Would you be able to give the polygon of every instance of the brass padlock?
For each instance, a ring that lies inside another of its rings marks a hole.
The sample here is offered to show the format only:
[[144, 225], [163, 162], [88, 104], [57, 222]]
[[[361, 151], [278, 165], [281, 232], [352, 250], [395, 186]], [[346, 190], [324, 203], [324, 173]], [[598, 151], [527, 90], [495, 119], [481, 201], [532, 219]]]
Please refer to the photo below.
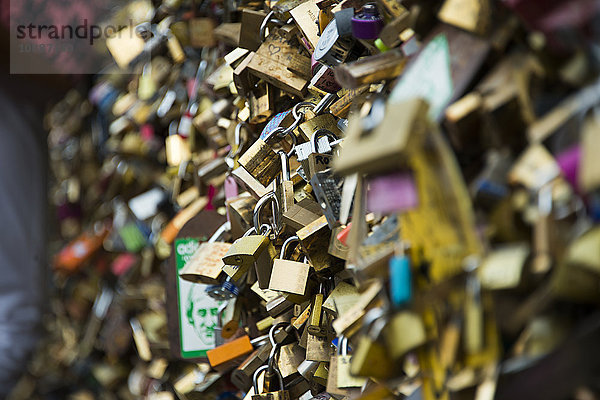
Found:
[[319, 293], [315, 294], [312, 301], [311, 306], [311, 314], [307, 328], [308, 333], [317, 336], [322, 337], [326, 337], [328, 333], [328, 330], [326, 326], [326, 317], [323, 312], [324, 292], [324, 287], [322, 283], [320, 286]]
[[[328, 337], [323, 337], [317, 336], [307, 333], [306, 342], [306, 360], [311, 361], [317, 361], [321, 362], [330, 360], [331, 352], [331, 343]], [[308, 332], [307, 329], [304, 331]]]
[[[376, 173], [386, 171], [402, 165], [404, 159], [398, 155], [405, 154], [412, 143], [419, 143], [424, 137], [429, 127], [427, 112], [429, 107], [421, 98], [397, 103], [388, 103], [384, 117], [380, 124], [370, 132], [363, 132], [362, 126], [364, 121], [359, 118], [352, 119], [349, 124], [349, 130], [339, 157], [334, 160], [333, 168], [344, 176], [355, 172], [366, 173]], [[389, 131], [398, 132], [390, 137]]]
[[274, 260], [273, 267], [270, 279], [269, 289], [304, 296], [306, 291], [307, 282], [310, 266], [305, 263], [289, 260], [285, 260], [286, 251], [289, 245], [294, 242], [299, 243], [298, 236], [292, 236], [285, 241], [282, 245], [279, 258]]
[[315, 201], [309, 198], [305, 198], [293, 205], [282, 215], [282, 220], [283, 224], [295, 232], [305, 227], [319, 218], [323, 215], [320, 205]]
[[278, 177], [275, 183], [275, 194], [277, 197], [279, 205], [279, 214], [283, 216], [294, 204], [294, 185], [290, 173], [289, 157], [285, 152], [279, 151], [278, 153], [280, 157], [282, 166], [282, 173], [280, 177]]
[[269, 371], [267, 370], [271, 369], [269, 365], [265, 365], [257, 369], [253, 377], [253, 389], [254, 393], [251, 398], [253, 400], [290, 400], [289, 393], [285, 388], [283, 378], [278, 368], [273, 368], [278, 379], [279, 385], [279, 390], [275, 391], [268, 391], [263, 393], [259, 393], [258, 377], [261, 372], [265, 370], [265, 376]]
[[268, 247], [272, 245], [267, 236], [256, 234], [253, 227], [244, 236], [233, 243], [222, 259], [225, 264], [223, 271], [235, 281], [240, 280], [247, 273], [249, 268], [254, 266]]
[[352, 375], [367, 377], [372, 377], [378, 379], [387, 379], [393, 376], [395, 368], [388, 355], [388, 351], [380, 341], [380, 335], [386, 323], [384, 319], [383, 309], [377, 308], [368, 312], [364, 319], [363, 324], [365, 331], [359, 338], [358, 345], [352, 356], [350, 371]]
[[316, 271], [319, 272], [326, 270], [333, 274], [343, 268], [343, 261], [332, 256], [328, 252], [329, 240], [331, 233], [325, 215], [307, 225], [296, 232], [300, 240], [302, 248], [308, 256], [311, 264]]
[[258, 138], [246, 152], [240, 157], [239, 162], [240, 166], [245, 169], [248, 173], [262, 185], [265, 186], [272, 182], [279, 173], [281, 168], [280, 160], [276, 152], [262, 139]]
[[253, 211], [256, 204], [256, 200], [246, 192], [234, 198], [226, 201], [227, 214], [231, 225], [231, 234], [233, 239], [237, 239], [243, 236], [253, 224]]
[[271, 343], [269, 341], [257, 349], [244, 360], [231, 374], [231, 379], [232, 383], [241, 390], [246, 391], [252, 386], [252, 378], [256, 370], [268, 360], [272, 347]]
[[248, 104], [250, 112], [250, 117], [249, 124], [263, 124], [273, 115], [273, 111], [275, 108], [275, 103], [277, 96], [278, 89], [268, 84], [259, 86], [248, 94]]
[[338, 353], [336, 354], [337, 360], [337, 376], [331, 377], [337, 380], [337, 388], [346, 388], [361, 387], [366, 382], [366, 378], [352, 376], [351, 371], [351, 364], [352, 356], [348, 355], [348, 339], [344, 336], [338, 337]]
[[424, 344], [426, 340], [425, 328], [421, 317], [412, 311], [404, 310], [396, 313], [392, 316], [387, 324], [382, 331], [388, 354], [392, 362], [398, 362], [408, 352]]

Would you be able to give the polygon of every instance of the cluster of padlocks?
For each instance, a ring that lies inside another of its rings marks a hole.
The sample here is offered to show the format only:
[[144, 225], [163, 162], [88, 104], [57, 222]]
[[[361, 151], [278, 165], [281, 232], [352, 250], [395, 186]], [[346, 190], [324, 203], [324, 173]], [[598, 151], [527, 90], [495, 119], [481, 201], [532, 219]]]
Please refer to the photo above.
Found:
[[349, 399], [594, 399], [597, 392], [600, 318], [594, 310], [600, 299], [600, 168], [595, 145], [600, 143], [597, 31], [592, 28], [598, 2], [458, 0], [335, 0], [223, 1], [165, 0], [159, 4], [138, 0], [128, 5], [129, 32], [106, 41], [116, 64], [99, 75], [89, 93], [72, 92], [46, 115], [53, 185], [49, 196], [60, 224], [54, 243], [54, 285], [45, 338], [12, 397], [34, 399]]

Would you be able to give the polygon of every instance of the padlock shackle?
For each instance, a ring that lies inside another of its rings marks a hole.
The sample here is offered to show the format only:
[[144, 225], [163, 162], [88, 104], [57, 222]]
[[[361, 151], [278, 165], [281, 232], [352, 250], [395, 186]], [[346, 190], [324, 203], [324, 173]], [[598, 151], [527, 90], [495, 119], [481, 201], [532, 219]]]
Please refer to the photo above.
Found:
[[229, 157], [234, 158], [238, 156], [241, 152], [247, 140], [247, 138], [245, 134], [243, 140], [242, 139], [242, 127], [247, 126], [246, 122], [242, 121], [236, 125], [234, 137], [234, 142], [237, 147], [235, 151], [231, 152], [230, 151]]
[[365, 331], [365, 334], [375, 340], [377, 339], [386, 324], [384, 318], [387, 314], [387, 310], [382, 307], [377, 307], [368, 311], [363, 318], [362, 327]]
[[[278, 154], [279, 154], [282, 166], [282, 179], [283, 181], [287, 181], [291, 180], [290, 168], [289, 155], [283, 151], [279, 151]], [[291, 151], [295, 150], [293, 149], [293, 147]]]
[[[265, 371], [270, 367], [267, 365], [263, 365], [257, 369], [253, 375], [253, 389], [254, 387], [255, 394], [259, 394], [258, 387], [258, 376], [259, 376], [261, 372]], [[274, 368], [274, 372], [277, 374], [281, 392], [282, 391], [286, 389], [284, 384], [283, 377], [279, 369], [280, 368]]]
[[231, 222], [227, 221], [220, 226], [210, 238], [207, 242], [208, 243], [213, 243], [219, 240], [226, 232], [230, 231], [231, 227]]
[[285, 240], [283, 244], [282, 245], [280, 252], [280, 259], [285, 259], [285, 255], [288, 247], [291, 243], [295, 243], [299, 244], [300, 242], [299, 237], [295, 235], [294, 235]]
[[273, 231], [277, 233], [277, 228], [279, 225], [279, 215], [278, 217], [279, 203], [277, 197], [274, 192], [271, 192], [260, 198], [256, 205], [254, 209], [253, 216], [253, 223], [255, 231], [260, 234], [261, 223], [260, 222], [260, 217], [262, 210], [267, 203], [270, 202], [272, 203], [272, 214], [274, 227]]
[[265, 17], [261, 23], [259, 33], [259, 38], [261, 42], [264, 42], [265, 38], [266, 29], [268, 24], [270, 20], [274, 17], [275, 13], [274, 11], [270, 11]]
[[337, 354], [339, 355], [346, 356], [348, 352], [348, 339], [346, 336], [342, 335], [338, 337], [338, 341]]
[[328, 108], [338, 97], [336, 93], [328, 93], [321, 99], [317, 105], [315, 105], [312, 111], [317, 115], [321, 114], [324, 110]]

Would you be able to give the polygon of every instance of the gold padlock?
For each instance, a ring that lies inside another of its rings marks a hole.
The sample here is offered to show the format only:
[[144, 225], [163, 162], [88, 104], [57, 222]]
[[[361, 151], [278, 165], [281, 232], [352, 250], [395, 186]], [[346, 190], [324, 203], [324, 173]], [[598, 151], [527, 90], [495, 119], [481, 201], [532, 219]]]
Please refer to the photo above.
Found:
[[288, 260], [285, 260], [286, 251], [290, 243], [299, 242], [298, 236], [292, 236], [285, 241], [282, 245], [279, 258], [274, 260], [269, 285], [269, 289], [304, 296], [306, 291], [307, 282], [310, 266], [305, 263]]

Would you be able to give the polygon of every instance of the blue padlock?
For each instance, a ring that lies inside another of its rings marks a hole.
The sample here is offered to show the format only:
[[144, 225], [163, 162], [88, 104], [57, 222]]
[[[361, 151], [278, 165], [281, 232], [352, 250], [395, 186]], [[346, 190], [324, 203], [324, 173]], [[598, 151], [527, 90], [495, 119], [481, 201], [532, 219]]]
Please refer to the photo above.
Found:
[[389, 268], [391, 300], [393, 305], [397, 307], [405, 304], [411, 300], [412, 296], [411, 274], [410, 259], [407, 255], [396, 255], [390, 259]]

